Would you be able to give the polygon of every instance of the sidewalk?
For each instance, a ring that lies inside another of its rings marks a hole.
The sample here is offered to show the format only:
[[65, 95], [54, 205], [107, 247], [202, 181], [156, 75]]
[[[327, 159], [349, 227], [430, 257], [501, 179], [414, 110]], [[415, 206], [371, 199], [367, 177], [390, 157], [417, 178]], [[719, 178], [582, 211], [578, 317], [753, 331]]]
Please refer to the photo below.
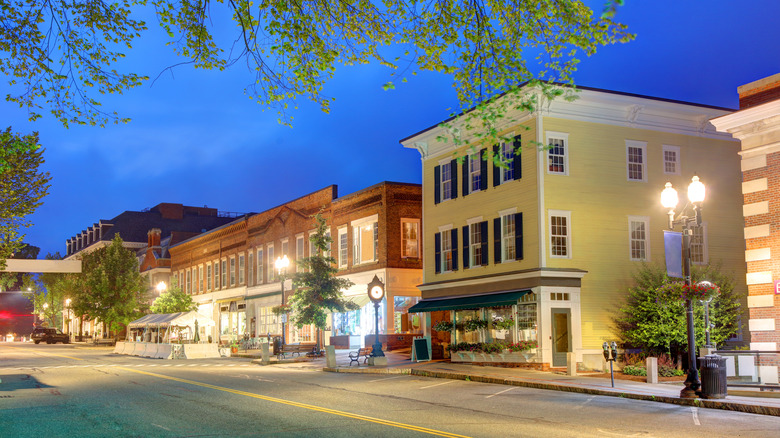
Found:
[[[362, 358], [359, 364], [350, 363], [347, 350], [336, 350], [336, 368], [323, 367], [323, 371], [349, 373], [408, 374], [439, 378], [467, 380], [480, 382], [554, 390], [668, 403], [686, 406], [727, 410], [764, 415], [780, 416], [780, 400], [777, 393], [756, 393], [756, 396], [729, 395], [724, 399], [683, 399], [678, 396], [683, 387], [682, 383], [665, 383], [653, 384], [617, 379], [613, 389], [609, 378], [575, 376], [518, 368], [507, 368], [487, 366], [481, 366], [443, 361], [410, 362], [408, 351], [395, 351], [385, 352], [388, 362], [387, 367], [375, 367], [364, 364]], [[318, 368], [325, 365], [325, 358], [309, 359], [312, 366]], [[283, 359], [281, 363], [293, 363], [296, 359]]]

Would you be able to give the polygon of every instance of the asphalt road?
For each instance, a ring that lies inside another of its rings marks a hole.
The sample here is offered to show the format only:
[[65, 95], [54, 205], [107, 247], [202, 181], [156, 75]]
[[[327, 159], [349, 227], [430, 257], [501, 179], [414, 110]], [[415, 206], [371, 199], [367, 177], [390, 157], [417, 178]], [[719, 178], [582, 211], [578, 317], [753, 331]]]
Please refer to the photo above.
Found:
[[108, 348], [79, 348], [73, 345], [0, 343], [0, 437], [182, 437], [285, 436], [315, 437], [362, 436], [393, 437], [443, 436], [500, 437], [596, 437], [635, 436], [780, 437], [780, 418], [625, 399], [405, 375], [350, 374], [321, 372], [321, 364], [253, 365], [246, 359], [232, 358], [170, 361], [115, 355]]

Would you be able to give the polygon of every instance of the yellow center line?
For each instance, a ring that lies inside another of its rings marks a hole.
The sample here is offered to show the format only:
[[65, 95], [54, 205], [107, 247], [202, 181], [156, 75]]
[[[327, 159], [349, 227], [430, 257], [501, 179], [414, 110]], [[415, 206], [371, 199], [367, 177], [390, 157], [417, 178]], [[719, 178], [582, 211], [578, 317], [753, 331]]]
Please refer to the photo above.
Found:
[[38, 351], [26, 349], [24, 349], [17, 347], [5, 346], [3, 347], [22, 350], [32, 351], [35, 353], [48, 356], [53, 356], [66, 358], [74, 360], [78, 360], [80, 361], [85, 359], [83, 359], [65, 355], [61, 355], [52, 353]]
[[249, 397], [271, 402], [278, 403], [310, 410], [379, 424], [394, 427], [420, 432], [433, 435], [456, 438], [469, 438], [466, 436], [413, 425], [376, 418], [358, 414], [291, 401], [228, 388], [190, 380], [148, 372], [129, 368], [118, 367], [115, 369], [121, 369], [126, 371], [194, 385], [216, 390]]

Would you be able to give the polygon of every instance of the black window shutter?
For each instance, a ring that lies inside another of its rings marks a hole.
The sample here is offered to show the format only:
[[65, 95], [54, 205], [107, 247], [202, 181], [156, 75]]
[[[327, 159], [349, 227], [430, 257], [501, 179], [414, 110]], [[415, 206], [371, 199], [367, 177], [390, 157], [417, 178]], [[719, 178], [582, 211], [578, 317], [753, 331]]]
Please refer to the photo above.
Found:
[[516, 255], [516, 260], [523, 260], [523, 213], [518, 213], [513, 216], [515, 216], [515, 233]]
[[457, 160], [453, 159], [451, 162], [451, 170], [452, 180], [451, 185], [452, 189], [451, 191], [453, 200], [458, 197], [458, 185]]
[[494, 219], [494, 263], [498, 264], [502, 262], [502, 248], [501, 237], [502, 232], [501, 227], [501, 218], [499, 217]]
[[467, 154], [464, 158], [462, 166], [462, 193], [464, 197], [470, 193], [469, 176], [470, 166], [469, 162], [470, 158]]
[[469, 225], [462, 227], [463, 243], [463, 265], [464, 269], [468, 268], [470, 267], [469, 236]]
[[441, 233], [436, 233], [435, 236], [435, 273], [441, 273]]
[[441, 203], [441, 189], [440, 185], [441, 173], [441, 169], [439, 165], [434, 168], [434, 200], [435, 204]]
[[487, 188], [487, 181], [488, 175], [487, 171], [488, 167], [487, 156], [487, 149], [482, 149], [479, 154], [480, 164], [480, 190], [485, 191]]
[[518, 180], [522, 178], [521, 153], [521, 135], [516, 135], [513, 142], [514, 155], [513, 164], [512, 162], [513, 169], [514, 179]]
[[458, 237], [457, 228], [453, 228], [450, 232], [451, 232], [452, 245], [452, 249], [453, 271], [458, 270]]
[[492, 170], [493, 170], [493, 187], [500, 185], [500, 180], [502, 168], [495, 164], [496, 157], [500, 158], [499, 154], [501, 154], [500, 145], [493, 145], [493, 154], [494, 154]]
[[488, 233], [488, 222], [484, 221], [480, 223], [481, 231], [481, 265], [488, 265], [488, 240], [489, 242]]

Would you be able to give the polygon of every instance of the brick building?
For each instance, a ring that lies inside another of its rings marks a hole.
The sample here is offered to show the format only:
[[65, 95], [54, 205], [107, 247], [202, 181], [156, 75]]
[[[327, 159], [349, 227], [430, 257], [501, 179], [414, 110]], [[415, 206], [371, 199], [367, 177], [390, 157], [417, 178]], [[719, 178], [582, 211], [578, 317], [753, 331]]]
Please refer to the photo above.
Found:
[[[777, 351], [780, 340], [779, 322], [780, 318], [780, 231], [777, 226], [780, 221], [780, 73], [772, 76], [738, 87], [740, 110], [735, 113], [716, 118], [711, 121], [719, 131], [728, 132], [741, 141], [742, 194], [744, 199], [743, 212], [745, 220], [744, 236], [746, 241], [745, 256], [747, 271], [750, 350]], [[764, 358], [758, 369], [762, 383], [778, 383], [778, 363], [776, 354], [773, 364]]]
[[[333, 185], [260, 213], [247, 216], [171, 247], [173, 278], [178, 280], [199, 306], [199, 312], [218, 321], [214, 333], [201, 333], [223, 341], [246, 334], [253, 336], [281, 336], [283, 324], [271, 309], [283, 302], [281, 282], [274, 266], [276, 259], [286, 255], [291, 262], [287, 274], [296, 272], [296, 262], [310, 256], [313, 249], [309, 239], [315, 228], [314, 214], [321, 211], [328, 224], [333, 241], [332, 250], [341, 277], [349, 279], [355, 284], [343, 294], [362, 308], [356, 311], [332, 315], [324, 340], [342, 346], [361, 344], [366, 334], [373, 333], [374, 319], [373, 306], [368, 304], [367, 285], [376, 274], [386, 285], [386, 298], [381, 308], [380, 333], [408, 333], [419, 331], [419, 322], [405, 311], [418, 300], [422, 265], [420, 248], [421, 186], [412, 184], [384, 182], [338, 199], [337, 187]], [[285, 331], [286, 343], [313, 343], [317, 334], [307, 325], [301, 329], [286, 324]], [[293, 293], [290, 279], [284, 285], [284, 303]]]
[[[161, 203], [153, 207], [140, 211], [126, 211], [109, 220], [102, 219], [66, 240], [66, 260], [78, 259], [82, 254], [110, 245], [115, 235], [119, 233], [125, 247], [137, 254], [140, 272], [149, 279], [148, 290], [151, 301], [160, 295], [155, 286], [162, 281], [168, 282], [170, 277], [170, 258], [168, 254], [168, 246], [234, 220], [233, 214], [220, 212], [216, 208], [186, 206], [175, 203]], [[91, 322], [86, 322], [84, 329], [87, 333], [95, 332]], [[79, 332], [73, 321], [75, 332]]]

